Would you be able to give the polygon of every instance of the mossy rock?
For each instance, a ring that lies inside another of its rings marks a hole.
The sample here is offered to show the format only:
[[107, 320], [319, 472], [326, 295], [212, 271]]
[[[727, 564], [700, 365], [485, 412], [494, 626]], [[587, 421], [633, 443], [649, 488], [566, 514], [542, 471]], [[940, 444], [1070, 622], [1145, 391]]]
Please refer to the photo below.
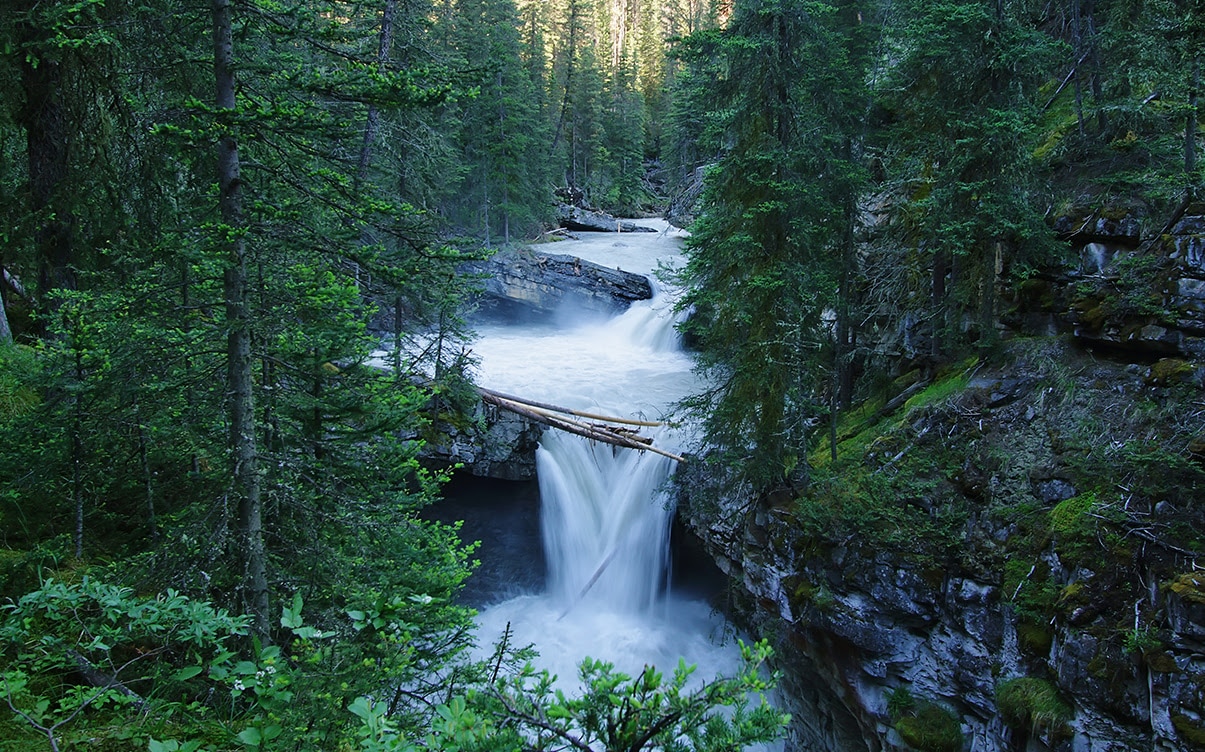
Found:
[[1033, 733], [1042, 733], [1060, 737], [1068, 731], [1067, 725], [1074, 715], [1073, 709], [1061, 697], [1056, 687], [1047, 680], [1030, 677], [1021, 677], [1003, 681], [997, 684], [996, 691], [997, 706], [1003, 719], [1011, 727]]
[[1030, 310], [1053, 311], [1057, 304], [1056, 292], [1053, 284], [1049, 281], [1030, 277], [1020, 284], [1017, 291], [1018, 302], [1025, 308]]
[[1158, 673], [1180, 673], [1180, 669], [1176, 664], [1174, 659], [1167, 651], [1151, 651], [1143, 654], [1143, 661], [1149, 667], [1151, 671]]
[[1196, 748], [1205, 749], [1205, 727], [1184, 714], [1177, 714], [1172, 716], [1171, 721], [1179, 737]]
[[1070, 564], [1079, 564], [1093, 557], [1099, 547], [1097, 540], [1098, 520], [1092, 515], [1098, 504], [1097, 494], [1089, 492], [1072, 497], [1058, 503], [1048, 514], [1049, 529], [1054, 538], [1055, 548], [1061, 559]]
[[1026, 620], [1018, 622], [1016, 629], [1019, 643], [1023, 650], [1032, 655], [1041, 657], [1049, 655], [1050, 650], [1053, 643], [1053, 632], [1046, 624]]
[[1149, 385], [1156, 385], [1161, 386], [1192, 381], [1196, 366], [1184, 360], [1172, 358], [1164, 358], [1157, 361], [1150, 369], [1144, 380]]
[[908, 745], [919, 752], [960, 752], [963, 748], [964, 740], [959, 720], [954, 713], [938, 705], [928, 702], [917, 702], [910, 713], [899, 718], [895, 723], [895, 729]]
[[1184, 599], [1194, 603], [1205, 604], [1205, 572], [1195, 571], [1180, 575], [1165, 587]]

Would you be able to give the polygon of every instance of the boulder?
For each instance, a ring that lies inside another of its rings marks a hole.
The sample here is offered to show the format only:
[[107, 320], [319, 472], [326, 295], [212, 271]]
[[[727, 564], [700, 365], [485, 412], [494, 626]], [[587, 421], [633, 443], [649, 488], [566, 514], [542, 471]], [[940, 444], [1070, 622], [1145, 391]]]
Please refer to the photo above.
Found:
[[619, 220], [604, 212], [596, 211], [569, 204], [559, 204], [557, 208], [558, 221], [561, 226], [570, 230], [590, 232], [658, 232], [653, 228], [642, 226], [630, 221]]
[[479, 311], [487, 315], [521, 319], [551, 315], [568, 307], [584, 312], [610, 315], [623, 310], [634, 301], [652, 298], [652, 290], [649, 280], [644, 276], [602, 266], [573, 256], [546, 254], [527, 249], [503, 251], [485, 261], [471, 262], [463, 268], [466, 272], [482, 275], [482, 289], [477, 302]]

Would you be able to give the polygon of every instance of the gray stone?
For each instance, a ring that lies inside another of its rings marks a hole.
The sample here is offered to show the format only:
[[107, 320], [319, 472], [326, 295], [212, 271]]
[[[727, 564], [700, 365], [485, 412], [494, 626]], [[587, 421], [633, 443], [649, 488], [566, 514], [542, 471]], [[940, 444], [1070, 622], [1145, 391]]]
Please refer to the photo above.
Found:
[[640, 225], [630, 221], [620, 220], [604, 212], [590, 210], [577, 206], [566, 204], [560, 204], [557, 208], [558, 220], [561, 226], [570, 230], [586, 232], [657, 232], [656, 229]]
[[482, 289], [477, 303], [483, 313], [514, 317], [549, 316], [567, 309], [583, 312], [609, 315], [622, 311], [634, 301], [652, 298], [652, 287], [645, 276], [607, 267], [567, 255], [546, 254], [527, 249], [500, 252], [486, 261], [471, 262], [463, 267], [463, 271], [482, 275]]
[[1056, 478], [1040, 482], [1036, 484], [1036, 489], [1038, 497], [1048, 504], [1060, 502], [1076, 496], [1078, 492], [1076, 488], [1068, 482], [1064, 480]]

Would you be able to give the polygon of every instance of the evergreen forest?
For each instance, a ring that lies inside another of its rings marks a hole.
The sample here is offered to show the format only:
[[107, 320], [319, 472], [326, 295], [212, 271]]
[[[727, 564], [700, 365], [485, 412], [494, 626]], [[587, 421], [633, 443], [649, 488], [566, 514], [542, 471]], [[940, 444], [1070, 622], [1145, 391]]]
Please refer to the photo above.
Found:
[[[437, 502], [450, 475], [421, 461], [437, 424], [469, 420], [476, 403], [468, 312], [477, 281], [461, 265], [546, 236], [565, 200], [623, 217], [663, 215], [690, 230], [686, 265], [665, 282], [681, 286], [686, 336], [711, 387], [680, 407], [703, 426], [702, 465], [754, 496], [803, 493], [834, 478], [842, 421], [894, 376], [895, 337], [927, 379], [968, 358], [992, 359], [1027, 292], [1073, 254], [1062, 219], [1136, 212], [1157, 240], [1201, 202], [1199, 101], [1205, 28], [1203, 0], [4, 0], [0, 7], [0, 702], [0, 750], [734, 750], [777, 736], [787, 719], [759, 698], [772, 685], [765, 642], [746, 647], [746, 671], [697, 687], [686, 665], [629, 677], [586, 659], [580, 697], [561, 694], [528, 649], [503, 641], [486, 662], [468, 659], [474, 615], [456, 596], [475, 566], [475, 546], [419, 512]], [[1111, 293], [1109, 314], [1176, 318], [1136, 285]], [[1163, 280], [1164, 266], [1137, 261], [1131, 280]]]

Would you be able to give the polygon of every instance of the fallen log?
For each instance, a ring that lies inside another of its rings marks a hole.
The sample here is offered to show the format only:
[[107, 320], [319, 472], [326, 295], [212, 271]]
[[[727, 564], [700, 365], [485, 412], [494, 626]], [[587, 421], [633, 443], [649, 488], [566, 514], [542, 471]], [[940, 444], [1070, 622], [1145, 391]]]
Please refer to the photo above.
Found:
[[573, 415], [579, 417], [619, 424], [648, 427], [658, 427], [664, 425], [664, 422], [628, 419], [608, 416], [586, 412], [535, 401], [487, 389], [483, 387], [477, 387], [482, 394], [489, 394], [513, 402], [563, 414]]
[[554, 415], [549, 411], [500, 397], [483, 390], [481, 394], [483, 401], [497, 406], [542, 424], [593, 440], [617, 446], [643, 451], [648, 450], [679, 462], [685, 462], [685, 458], [608, 429], [596, 427]]

